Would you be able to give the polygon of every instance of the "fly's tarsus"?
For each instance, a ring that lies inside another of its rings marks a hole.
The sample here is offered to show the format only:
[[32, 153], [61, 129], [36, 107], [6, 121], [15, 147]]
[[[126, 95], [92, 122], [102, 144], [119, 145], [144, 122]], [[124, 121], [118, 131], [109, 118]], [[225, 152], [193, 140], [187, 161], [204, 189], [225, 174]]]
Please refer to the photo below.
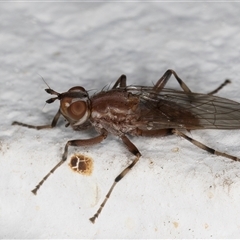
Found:
[[[66, 126], [71, 126], [74, 130], [79, 131], [91, 127], [95, 128], [99, 135], [89, 139], [83, 139], [69, 140], [65, 146], [62, 158], [56, 165], [38, 184], [32, 191], [35, 194], [52, 173], [66, 161], [68, 154], [68, 150], [69, 146], [90, 146], [101, 142], [111, 133], [121, 138], [122, 142], [135, 157], [129, 166], [124, 169], [115, 179], [99, 208], [90, 221], [94, 223], [99, 216], [117, 183], [132, 169], [139, 160], [141, 156], [140, 152], [134, 144], [128, 138], [129, 135], [154, 137], [174, 134], [187, 140], [196, 146], [210, 153], [228, 158], [235, 161], [240, 161], [240, 158], [215, 150], [184, 134], [181, 130], [210, 129], [240, 129], [240, 103], [213, 95], [220, 90], [231, 81], [227, 80], [216, 89], [206, 94], [193, 93], [175, 71], [169, 69], [164, 74], [157, 82], [154, 86], [127, 86], [127, 80], [125, 75], [121, 75], [111, 89], [101, 91], [90, 97], [85, 89], [80, 86], [70, 88], [67, 92], [59, 93], [50, 88], [46, 89], [46, 93], [57, 96], [46, 101], [50, 104], [56, 100], [60, 100], [60, 108], [49, 125], [35, 126], [15, 121], [11, 125], [18, 125], [39, 130], [42, 129], [55, 127], [61, 114], [67, 120]], [[178, 91], [165, 88], [165, 86], [172, 75], [173, 75], [183, 91]]]
[[61, 160], [55, 167], [51, 169], [51, 170], [38, 184], [32, 191], [32, 194], [33, 192], [36, 196], [37, 192], [42, 185], [48, 178], [50, 175], [54, 173], [57, 168], [63, 164], [65, 160]]
[[224, 83], [222, 83], [219, 87], [212, 91], [208, 93], [208, 95], [212, 95], [218, 92], [224, 87], [228, 84], [232, 82], [228, 79], [226, 79]]

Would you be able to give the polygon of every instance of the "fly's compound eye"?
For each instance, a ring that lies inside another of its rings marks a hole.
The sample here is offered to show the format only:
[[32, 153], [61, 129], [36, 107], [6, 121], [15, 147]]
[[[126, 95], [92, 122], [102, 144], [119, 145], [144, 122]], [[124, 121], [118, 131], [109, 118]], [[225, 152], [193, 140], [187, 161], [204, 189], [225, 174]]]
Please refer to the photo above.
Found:
[[71, 103], [69, 107], [67, 109], [68, 115], [73, 119], [81, 119], [85, 114], [87, 110], [87, 106], [86, 102], [82, 101], [76, 101], [72, 103]]
[[90, 114], [89, 104], [89, 100], [88, 95], [86, 91], [83, 87], [74, 87], [70, 89], [69, 90], [69, 91], [61, 95], [64, 97], [61, 100], [60, 106], [61, 112], [66, 119], [72, 124], [75, 125], [79, 125], [85, 122], [88, 118]]
[[79, 86], [75, 86], [77, 87], [73, 87], [68, 90], [68, 92], [74, 92], [72, 91], [81, 92], [86, 92], [86, 91], [83, 87]]
[[60, 108], [63, 115], [70, 123], [74, 123], [74, 125], [79, 125], [85, 122], [88, 118], [90, 114], [90, 113], [87, 102], [82, 100], [69, 98], [66, 97], [61, 100], [61, 104]]

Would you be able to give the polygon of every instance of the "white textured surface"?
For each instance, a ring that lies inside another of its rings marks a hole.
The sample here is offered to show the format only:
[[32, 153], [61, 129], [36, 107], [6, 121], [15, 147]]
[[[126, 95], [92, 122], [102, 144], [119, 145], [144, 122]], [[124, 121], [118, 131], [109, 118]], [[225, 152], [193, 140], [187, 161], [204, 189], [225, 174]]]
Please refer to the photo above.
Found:
[[[16, 120], [34, 124], [45, 124], [51, 121], [58, 108], [58, 102], [44, 107], [44, 101], [50, 97], [42, 90], [46, 87], [40, 78], [39, 73], [52, 88], [59, 92], [68, 90], [72, 86], [81, 85], [88, 89], [100, 90], [104, 86], [115, 81], [123, 73], [127, 75], [129, 84], [152, 84], [169, 68], [174, 69], [193, 91], [207, 92], [215, 88], [226, 78], [230, 78], [233, 83], [222, 90], [218, 95], [239, 101], [240, 79], [239, 57], [240, 51], [240, 32], [239, 3], [32, 3], [0, 3], [0, 119], [0, 238], [156, 238], [209, 238], [240, 237], [240, 164], [207, 153], [195, 147], [183, 139], [172, 136], [164, 138], [133, 138], [132, 140], [142, 153], [143, 157], [136, 167], [118, 184], [99, 218], [94, 225], [87, 219], [94, 214], [116, 176], [130, 161], [132, 157], [122, 145], [120, 141], [113, 136], [97, 146], [79, 149], [71, 148], [69, 153], [79, 152], [87, 154], [94, 159], [94, 173], [88, 177], [73, 173], [66, 163], [55, 172], [42, 187], [36, 197], [30, 192], [43, 176], [60, 160], [65, 142], [70, 139], [91, 137], [94, 133], [74, 132], [60, 123], [56, 129], [38, 131], [11, 125], [12, 121]], [[192, 137], [210, 146], [240, 157], [240, 131], [206, 131], [191, 131]], [[167, 86], [178, 87], [176, 82], [173, 78]]]

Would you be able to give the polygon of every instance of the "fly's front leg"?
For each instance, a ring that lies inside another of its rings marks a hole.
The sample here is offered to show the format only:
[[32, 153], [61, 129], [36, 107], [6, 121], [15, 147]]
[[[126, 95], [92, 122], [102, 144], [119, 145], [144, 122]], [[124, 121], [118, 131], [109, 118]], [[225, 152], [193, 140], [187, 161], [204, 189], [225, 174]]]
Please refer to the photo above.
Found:
[[59, 109], [52, 121], [51, 124], [38, 126], [32, 125], [27, 124], [16, 121], [13, 122], [12, 125], [19, 125], [25, 127], [31, 128], [39, 130], [49, 128], [54, 128], [56, 125], [58, 121], [61, 114], [60, 111], [60, 109]]
[[176, 129], [174, 129], [173, 128], [172, 133], [178, 136], [180, 136], [184, 138], [193, 144], [202, 149], [212, 154], [225, 157], [235, 161], [240, 161], [240, 158], [234, 156], [221, 152], [218, 151], [205, 145], [198, 141], [193, 139], [190, 137], [181, 132]]
[[90, 219], [91, 222], [94, 223], [97, 217], [98, 217], [106, 203], [110, 196], [114, 188], [119, 181], [129, 172], [138, 161], [141, 156], [140, 152], [139, 151], [135, 145], [124, 135], [120, 137], [121, 138], [123, 142], [131, 153], [135, 155], [136, 157], [129, 166], [124, 169], [115, 179], [103, 202], [102, 203], [94, 216], [91, 218]]
[[126, 87], [126, 75], [121, 75], [112, 88], [113, 89], [117, 88], [118, 86], [121, 87]]
[[71, 146], [79, 146], [77, 147], [83, 146], [87, 146], [97, 144], [103, 141], [107, 136], [107, 131], [104, 129], [103, 128], [101, 135], [98, 136], [90, 139], [75, 140], [71, 140], [66, 143], [62, 157], [61, 161], [52, 169], [51, 170], [38, 184], [32, 191], [35, 195], [36, 194], [38, 190], [51, 174], [55, 172], [54, 171], [66, 161], [68, 153], [68, 147]]

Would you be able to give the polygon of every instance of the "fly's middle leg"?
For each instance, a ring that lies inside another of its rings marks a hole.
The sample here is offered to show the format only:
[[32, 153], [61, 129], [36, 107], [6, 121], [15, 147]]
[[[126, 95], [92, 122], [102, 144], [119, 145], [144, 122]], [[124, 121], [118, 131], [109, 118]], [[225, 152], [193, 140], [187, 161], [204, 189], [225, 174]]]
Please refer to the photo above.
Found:
[[94, 223], [97, 217], [98, 217], [106, 203], [110, 196], [114, 188], [119, 181], [132, 169], [134, 165], [138, 162], [141, 155], [139, 151], [135, 145], [124, 135], [120, 137], [130, 152], [136, 156], [135, 158], [129, 166], [127, 167], [115, 178], [114, 183], [113, 183], [104, 200], [97, 211], [92, 218], [88, 219], [93, 223]]

